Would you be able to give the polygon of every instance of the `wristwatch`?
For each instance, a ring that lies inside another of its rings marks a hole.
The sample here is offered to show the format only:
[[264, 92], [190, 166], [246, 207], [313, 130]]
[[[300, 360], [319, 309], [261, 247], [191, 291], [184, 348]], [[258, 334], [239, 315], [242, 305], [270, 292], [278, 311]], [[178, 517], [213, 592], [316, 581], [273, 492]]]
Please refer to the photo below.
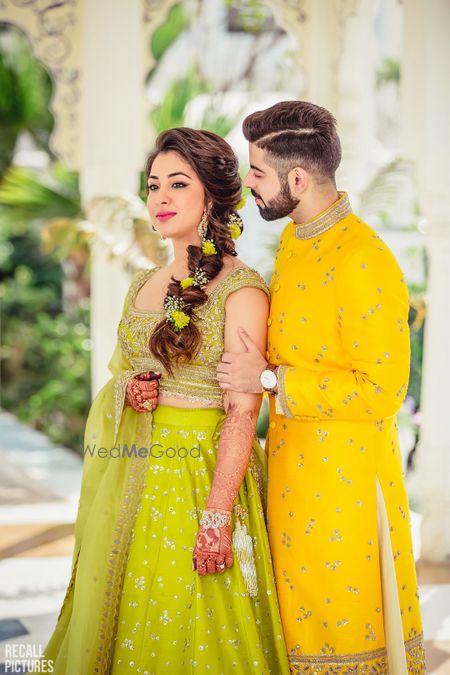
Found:
[[273, 395], [277, 393], [277, 371], [278, 367], [277, 365], [268, 363], [266, 367], [262, 372], [260, 376], [260, 382], [264, 390], [265, 391], [270, 394]]

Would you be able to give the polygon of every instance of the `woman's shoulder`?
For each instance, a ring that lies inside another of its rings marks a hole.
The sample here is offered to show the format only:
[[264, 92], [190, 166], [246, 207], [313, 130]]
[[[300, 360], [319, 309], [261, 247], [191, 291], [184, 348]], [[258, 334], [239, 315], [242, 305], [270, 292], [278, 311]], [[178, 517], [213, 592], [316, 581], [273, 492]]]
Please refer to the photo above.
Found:
[[129, 304], [133, 302], [139, 290], [148, 278], [154, 274], [157, 270], [162, 269], [158, 266], [150, 268], [140, 267], [134, 269], [132, 273], [130, 284], [128, 290], [126, 294], [123, 310], [128, 309]]
[[262, 289], [270, 299], [270, 292], [268, 286], [260, 273], [255, 269], [247, 265], [240, 260], [236, 258], [233, 261], [233, 266], [227, 272], [221, 284], [221, 294], [223, 301], [231, 294], [243, 288], [253, 288]]

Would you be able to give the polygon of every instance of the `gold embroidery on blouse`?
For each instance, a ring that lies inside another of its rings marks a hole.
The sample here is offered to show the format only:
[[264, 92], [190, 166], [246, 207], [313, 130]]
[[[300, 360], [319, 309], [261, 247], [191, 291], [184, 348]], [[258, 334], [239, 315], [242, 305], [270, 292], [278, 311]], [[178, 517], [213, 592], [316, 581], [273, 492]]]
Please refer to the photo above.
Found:
[[299, 239], [309, 239], [320, 235], [332, 227], [351, 213], [352, 211], [347, 192], [338, 192], [339, 199], [335, 202], [326, 210], [308, 223], [295, 225], [295, 236]]
[[173, 377], [169, 376], [162, 363], [151, 354], [148, 345], [151, 332], [164, 315], [165, 312], [137, 310], [134, 303], [138, 291], [158, 267], [138, 273], [129, 290], [122, 318], [118, 328], [118, 336], [122, 352], [133, 368], [118, 375], [115, 384], [115, 437], [118, 433], [125, 395], [126, 385], [135, 375], [146, 370], [161, 372], [162, 376], [159, 382], [159, 391], [161, 395], [177, 397], [200, 403], [206, 407], [223, 407], [223, 392], [217, 380], [217, 365], [220, 361], [224, 348], [225, 302], [230, 293], [244, 287], [252, 287], [261, 288], [270, 298], [270, 292], [262, 277], [254, 269], [239, 267], [232, 270], [213, 290], [205, 303], [196, 310], [202, 335], [202, 342], [194, 359], [188, 363], [180, 363], [175, 366]]

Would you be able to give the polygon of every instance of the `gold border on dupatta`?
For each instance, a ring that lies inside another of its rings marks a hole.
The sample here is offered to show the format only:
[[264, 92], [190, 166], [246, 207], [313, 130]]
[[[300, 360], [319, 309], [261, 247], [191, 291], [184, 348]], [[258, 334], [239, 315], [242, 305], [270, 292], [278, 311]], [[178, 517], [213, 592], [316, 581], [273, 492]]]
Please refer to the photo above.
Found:
[[[114, 648], [114, 637], [116, 633], [120, 607], [120, 598], [122, 590], [126, 561], [137, 511], [145, 485], [150, 454], [148, 453], [143, 457], [136, 453], [130, 459], [131, 465], [129, 469], [125, 490], [118, 517], [115, 524], [112, 544], [107, 563], [107, 574], [105, 594], [103, 605], [101, 612], [100, 625], [95, 649], [96, 653], [93, 673], [99, 675], [108, 675], [111, 667]], [[149, 437], [153, 427], [152, 412], [139, 414], [137, 419], [136, 438], [135, 442], [137, 451], [142, 447], [148, 447], [151, 441]]]

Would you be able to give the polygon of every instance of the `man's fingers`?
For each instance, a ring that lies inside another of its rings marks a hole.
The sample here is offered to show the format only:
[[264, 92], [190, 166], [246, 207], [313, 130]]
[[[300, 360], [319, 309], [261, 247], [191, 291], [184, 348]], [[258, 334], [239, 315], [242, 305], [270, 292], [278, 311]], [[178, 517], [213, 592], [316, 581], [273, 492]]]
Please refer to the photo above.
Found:
[[259, 351], [258, 347], [256, 345], [252, 340], [245, 330], [241, 327], [239, 327], [239, 334], [244, 345], [249, 352], [252, 351]]
[[229, 352], [223, 352], [222, 357], [221, 359], [222, 363], [226, 363], [230, 364], [234, 362], [236, 356], [237, 355]]

